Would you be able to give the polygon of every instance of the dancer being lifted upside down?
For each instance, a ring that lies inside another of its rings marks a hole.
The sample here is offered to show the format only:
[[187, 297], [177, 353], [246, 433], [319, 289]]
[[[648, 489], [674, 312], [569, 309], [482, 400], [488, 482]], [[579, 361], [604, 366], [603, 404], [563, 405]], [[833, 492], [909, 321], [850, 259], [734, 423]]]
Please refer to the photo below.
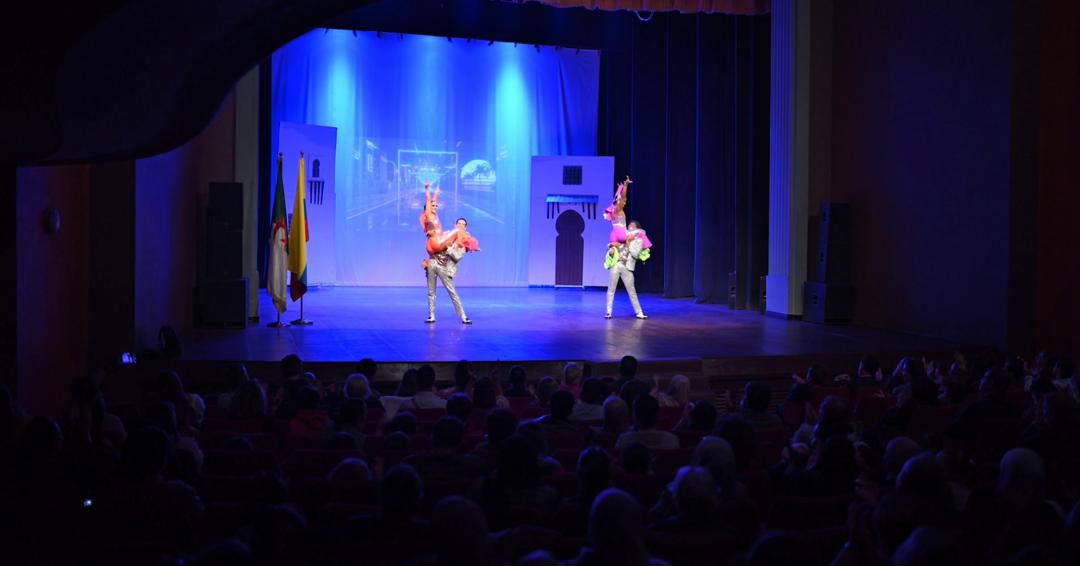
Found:
[[467, 230], [467, 220], [463, 218], [457, 219], [454, 229], [447, 232], [442, 232], [438, 214], [438, 187], [432, 195], [429, 183], [425, 183], [425, 207], [420, 216], [420, 222], [426, 237], [425, 250], [429, 256], [422, 263], [427, 278], [429, 314], [426, 323], [435, 323], [435, 296], [436, 278], [441, 280], [463, 324], [471, 324], [471, 320], [466, 316], [453, 283], [453, 278], [456, 274], [458, 263], [467, 251], [479, 251], [479, 244]]

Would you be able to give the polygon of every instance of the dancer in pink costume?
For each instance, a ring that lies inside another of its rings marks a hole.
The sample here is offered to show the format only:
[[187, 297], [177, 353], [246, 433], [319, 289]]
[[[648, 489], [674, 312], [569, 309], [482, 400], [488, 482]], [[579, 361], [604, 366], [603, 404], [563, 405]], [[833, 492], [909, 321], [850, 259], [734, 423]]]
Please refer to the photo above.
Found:
[[629, 185], [632, 183], [628, 175], [624, 182], [618, 184], [616, 189], [614, 198], [611, 205], [606, 208], [603, 213], [603, 218], [612, 223], [612, 229], [609, 238], [609, 243], [614, 244], [621, 244], [626, 242], [626, 218], [624, 210], [626, 204]]

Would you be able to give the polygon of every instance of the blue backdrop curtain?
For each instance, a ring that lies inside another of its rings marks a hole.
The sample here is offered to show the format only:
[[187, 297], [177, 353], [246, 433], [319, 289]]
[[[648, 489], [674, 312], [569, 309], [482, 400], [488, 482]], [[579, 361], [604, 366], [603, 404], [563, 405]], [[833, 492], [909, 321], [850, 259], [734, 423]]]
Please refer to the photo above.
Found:
[[458, 216], [468, 217], [470, 231], [480, 240], [483, 252], [469, 256], [457, 279], [464, 285], [514, 286], [527, 284], [529, 169], [532, 155], [596, 155], [600, 56], [599, 52], [421, 36], [319, 29], [302, 36], [276, 52], [272, 60], [271, 147], [276, 154], [278, 124], [285, 121], [337, 127], [338, 131], [336, 162], [338, 283], [360, 285], [422, 285], [423, 238], [417, 219], [422, 205], [422, 180], [436, 181], [443, 190], [441, 218], [445, 228]]

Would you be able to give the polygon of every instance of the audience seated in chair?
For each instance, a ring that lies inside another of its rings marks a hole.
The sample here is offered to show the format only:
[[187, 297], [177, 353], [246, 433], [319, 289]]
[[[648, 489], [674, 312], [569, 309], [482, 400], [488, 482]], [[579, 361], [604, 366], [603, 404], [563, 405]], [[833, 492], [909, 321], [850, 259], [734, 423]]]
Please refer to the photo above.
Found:
[[640, 442], [650, 449], [654, 450], [665, 449], [674, 449], [679, 447], [679, 438], [670, 432], [655, 429], [656, 420], [659, 412], [659, 402], [649, 394], [644, 394], [637, 397], [634, 403], [634, 426], [632, 430], [621, 434], [618, 439], [616, 446], [620, 448], [632, 442]]

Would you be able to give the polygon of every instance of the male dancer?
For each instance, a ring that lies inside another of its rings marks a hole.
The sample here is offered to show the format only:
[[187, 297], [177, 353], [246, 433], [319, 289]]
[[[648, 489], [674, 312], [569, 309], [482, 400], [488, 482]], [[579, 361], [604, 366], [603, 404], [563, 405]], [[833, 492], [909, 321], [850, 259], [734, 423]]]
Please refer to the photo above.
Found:
[[[634, 270], [637, 262], [643, 250], [645, 238], [631, 236], [623, 243], [609, 243], [608, 259], [605, 263], [610, 273], [610, 277], [607, 295], [605, 319], [610, 319], [615, 293], [620, 279], [621, 279], [629, 297], [637, 319], [647, 319], [641, 308], [636, 292], [634, 281]], [[631, 221], [628, 226], [632, 230], [641, 230], [638, 221]]]
[[433, 196], [429, 193], [430, 184], [425, 182], [425, 208], [419, 217], [427, 238], [425, 249], [430, 257], [423, 262], [427, 279], [429, 315], [425, 323], [435, 323], [435, 298], [436, 278], [441, 280], [449, 295], [457, 313], [463, 324], [471, 324], [471, 320], [466, 316], [453, 283], [453, 278], [456, 274], [458, 261], [463, 257], [467, 249], [478, 249], [476, 242], [465, 229], [467, 222], [464, 218], [459, 218], [455, 224], [455, 229], [447, 233], [442, 232], [437, 214], [438, 188]]

